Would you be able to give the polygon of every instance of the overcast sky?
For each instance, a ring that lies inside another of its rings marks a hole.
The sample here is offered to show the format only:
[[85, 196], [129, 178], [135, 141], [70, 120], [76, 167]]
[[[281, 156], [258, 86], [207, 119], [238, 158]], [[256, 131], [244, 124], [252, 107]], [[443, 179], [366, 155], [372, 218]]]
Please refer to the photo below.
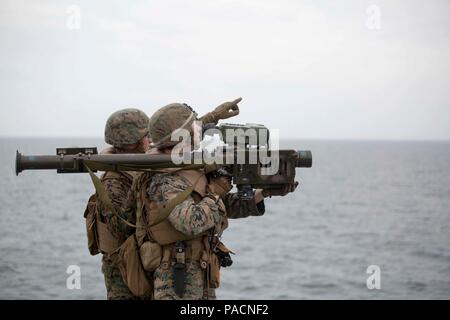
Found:
[[[202, 114], [221, 103], [242, 96], [241, 115], [231, 121], [261, 123], [280, 130], [280, 137], [352, 139], [450, 139], [450, 0], [412, 1], [286, 1], [241, 0], [237, 1], [200, 0], [194, 1], [10, 1], [0, 0], [0, 136], [102, 136], [106, 119], [115, 110], [126, 107], [137, 107], [151, 115], [157, 108], [172, 102], [186, 102]], [[77, 30], [77, 7], [81, 14]]]

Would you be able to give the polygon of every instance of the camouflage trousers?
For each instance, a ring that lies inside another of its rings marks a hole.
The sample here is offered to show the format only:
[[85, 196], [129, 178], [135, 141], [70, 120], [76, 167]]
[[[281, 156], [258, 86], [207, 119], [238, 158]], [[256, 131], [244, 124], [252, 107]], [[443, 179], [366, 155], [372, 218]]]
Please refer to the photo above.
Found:
[[201, 268], [198, 262], [189, 262], [186, 266], [185, 293], [183, 297], [179, 297], [174, 290], [174, 282], [173, 278], [174, 276], [172, 268], [162, 268], [161, 266], [155, 270], [153, 274], [154, 284], [154, 300], [193, 300], [216, 299], [215, 290], [206, 288], [205, 285], [206, 271]]
[[127, 286], [124, 282], [122, 276], [118, 267], [110, 260], [104, 255], [102, 261], [102, 271], [104, 275], [105, 282], [107, 293], [107, 300], [137, 300], [141, 298], [133, 295]]

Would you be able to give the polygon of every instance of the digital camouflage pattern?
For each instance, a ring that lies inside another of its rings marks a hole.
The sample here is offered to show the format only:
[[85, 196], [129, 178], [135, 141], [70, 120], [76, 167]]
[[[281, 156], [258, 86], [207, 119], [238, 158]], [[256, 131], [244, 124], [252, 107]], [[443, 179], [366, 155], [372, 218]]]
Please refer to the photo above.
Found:
[[[226, 212], [225, 207], [221, 200], [216, 201], [209, 197], [205, 197], [196, 202], [191, 195], [187, 199], [174, 208], [167, 218], [173, 227], [185, 235], [199, 235], [208, 230], [213, 229], [215, 233], [221, 233], [227, 225], [226, 220]], [[189, 261], [186, 266], [185, 295], [181, 298], [175, 293], [173, 281], [173, 272], [171, 267], [165, 267], [162, 265], [156, 269], [153, 275], [154, 283], [154, 299], [169, 300], [177, 300], [181, 299], [195, 300], [206, 298], [204, 293], [205, 289], [205, 270], [200, 268], [199, 262], [195, 261]], [[150, 201], [154, 201], [159, 205], [163, 205], [178, 194], [186, 189], [190, 186], [189, 182], [183, 178], [177, 175], [168, 173], [154, 174], [147, 190], [147, 195]]]
[[[134, 172], [114, 172], [110, 171], [103, 174], [101, 178], [102, 183], [116, 211], [124, 219], [133, 224], [136, 222], [135, 208], [130, 205], [131, 188], [135, 174]], [[136, 299], [136, 297], [132, 294], [123, 280], [119, 269], [112, 261], [108, 254], [104, 254], [102, 260], [102, 271], [104, 275], [107, 292], [107, 299], [113, 300], [120, 299]], [[135, 232], [134, 228], [130, 227], [104, 206], [101, 202], [97, 202], [97, 211], [101, 216], [102, 221], [107, 224], [108, 231], [118, 240], [121, 245], [127, 238]], [[113, 147], [102, 150], [101, 154], [113, 154], [118, 151]]]
[[[204, 197], [197, 204], [191, 194], [187, 199], [180, 204], [176, 206], [174, 210], [169, 214], [168, 219], [172, 226], [183, 234], [191, 236], [200, 234], [212, 228], [218, 227], [224, 222], [226, 215], [225, 208], [220, 198], [218, 202], [209, 197]], [[173, 198], [179, 193], [187, 189], [190, 185], [188, 181], [178, 175], [167, 173], [161, 173], [153, 176], [148, 188], [147, 193], [150, 201], [154, 202], [161, 206], [165, 205], [169, 200]]]
[[134, 108], [127, 108], [114, 112], [108, 119], [105, 128], [105, 142], [116, 147], [120, 147], [124, 145], [137, 143], [141, 139], [148, 134], [149, 117], [142, 111]]
[[[136, 217], [134, 211], [128, 207], [128, 198], [131, 192], [131, 188], [134, 176], [132, 172], [106, 172], [101, 179], [102, 183], [105, 188], [112, 203], [119, 215], [130, 223], [135, 224]], [[98, 201], [97, 210], [101, 213], [103, 222], [107, 223], [108, 229], [114, 237], [118, 239], [122, 242], [126, 240], [131, 235], [135, 232], [133, 228], [126, 224], [113, 213], [108, 210], [101, 202]]]
[[121, 274], [119, 268], [116, 267], [108, 257], [104, 254], [102, 261], [102, 272], [104, 275], [105, 282], [107, 293], [107, 300], [135, 300], [140, 299], [132, 294], [127, 286], [124, 282]]
[[243, 200], [239, 198], [237, 193], [229, 193], [225, 196], [224, 203], [226, 207], [227, 217], [231, 219], [245, 218], [251, 216], [262, 216], [265, 212], [265, 207], [264, 200], [256, 204], [254, 199], [247, 200]]
[[[123, 172], [106, 172], [101, 179], [104, 186], [116, 210], [121, 217], [134, 224], [136, 219], [134, 211], [128, 208], [128, 197], [133, 179], [133, 175]], [[104, 275], [107, 292], [107, 299], [112, 300], [121, 300], [136, 299], [123, 280], [119, 269], [110, 258], [108, 254], [104, 254], [102, 261], [102, 271]], [[97, 209], [100, 214], [102, 219], [107, 225], [109, 232], [122, 243], [131, 235], [136, 231], [129, 226], [107, 209], [99, 202]]]
[[184, 296], [181, 298], [176, 294], [174, 290], [173, 273], [171, 268], [165, 269], [161, 267], [157, 268], [154, 273], [154, 300], [200, 300], [206, 298], [204, 289], [205, 285], [204, 283], [205, 279], [205, 271], [200, 266], [198, 262], [191, 262], [186, 264], [186, 284]]
[[172, 103], [161, 108], [154, 113], [150, 119], [149, 124], [149, 134], [155, 147], [166, 147], [175, 145], [179, 142], [171, 142], [171, 135], [175, 130], [183, 128], [190, 131], [192, 123], [197, 118], [197, 114], [190, 107], [185, 104], [177, 103]]
[[[154, 146], [161, 147], [173, 146], [177, 142], [171, 142], [170, 139], [171, 134], [177, 129], [182, 128], [189, 130], [193, 121], [197, 119], [197, 113], [189, 106], [183, 103], [172, 103], [161, 108], [153, 114], [149, 122], [150, 133]], [[204, 123], [212, 123], [217, 124], [219, 120], [231, 118], [239, 114], [239, 108], [238, 104], [243, 98], [238, 98], [232, 101], [223, 103], [210, 112], [198, 119]]]
[[[237, 194], [230, 194], [225, 197], [225, 205], [221, 199], [216, 200], [208, 196], [204, 197], [197, 201], [191, 196], [174, 208], [167, 218], [173, 227], [185, 235], [199, 235], [208, 230], [213, 230], [220, 235], [227, 226], [227, 217], [237, 218], [241, 218], [253, 215], [262, 215], [264, 212], [264, 206], [263, 202], [257, 205], [252, 201], [243, 201], [237, 198]], [[187, 189], [191, 185], [188, 181], [177, 175], [169, 173], [160, 173], [152, 176], [147, 191], [147, 196], [151, 202], [155, 202], [161, 206], [165, 204], [171, 199], [181, 192]], [[182, 299], [208, 299], [215, 298], [215, 294], [214, 289], [210, 289], [208, 295], [205, 294], [205, 279], [206, 275], [205, 270], [201, 269], [198, 262], [192, 261], [187, 264], [186, 291]], [[173, 278], [173, 270], [162, 265], [155, 270], [153, 277], [154, 281], [154, 299], [181, 299], [174, 291]]]

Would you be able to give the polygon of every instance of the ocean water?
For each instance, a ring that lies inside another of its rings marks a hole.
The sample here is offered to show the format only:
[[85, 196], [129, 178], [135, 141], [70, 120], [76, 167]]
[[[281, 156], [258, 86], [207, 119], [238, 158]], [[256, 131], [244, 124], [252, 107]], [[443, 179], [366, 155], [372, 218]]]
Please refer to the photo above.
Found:
[[[223, 270], [221, 287], [217, 292], [219, 299], [450, 299], [450, 142], [438, 142], [298, 141], [292, 140], [283, 142], [284, 147], [313, 150], [313, 169], [298, 169], [299, 190], [289, 196], [266, 199], [266, 212], [264, 216], [232, 220], [222, 239], [235, 253], [233, 266]], [[15, 177], [14, 164], [16, 149], [25, 154], [54, 154], [56, 146], [105, 146], [100, 139], [27, 139], [1, 138], [0, 143], [0, 299], [105, 299], [103, 276], [100, 270], [100, 256], [90, 256], [87, 250], [83, 213], [88, 197], [94, 190], [87, 174], [58, 174], [52, 171], [26, 171]], [[67, 289], [67, 269], [71, 265], [79, 265], [81, 273], [81, 289]], [[369, 275], [366, 270], [371, 264], [380, 267], [381, 289], [368, 290], [366, 283]]]

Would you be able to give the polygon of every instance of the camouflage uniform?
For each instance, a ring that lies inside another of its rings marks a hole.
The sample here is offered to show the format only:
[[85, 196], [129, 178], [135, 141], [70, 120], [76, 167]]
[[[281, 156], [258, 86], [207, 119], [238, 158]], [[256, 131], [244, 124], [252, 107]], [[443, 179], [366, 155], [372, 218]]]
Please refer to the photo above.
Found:
[[[224, 207], [222, 213], [219, 209], [217, 204], [211, 198], [205, 197], [196, 203], [192, 195], [175, 207], [169, 215], [167, 219], [174, 228], [184, 234], [192, 236], [199, 235], [203, 232], [215, 227], [223, 221], [225, 216]], [[190, 186], [189, 182], [179, 176], [169, 173], [153, 174], [145, 194], [147, 198], [159, 206], [163, 206], [177, 194], [183, 191]], [[167, 268], [160, 266], [154, 271], [152, 275], [154, 282], [154, 299], [159, 300], [170, 300], [181, 299], [174, 291], [172, 267]], [[197, 261], [191, 261], [187, 266], [185, 283], [186, 285], [183, 299], [196, 300], [203, 298], [204, 280], [204, 270], [201, 269]]]
[[153, 275], [154, 279], [154, 300], [188, 300], [215, 299], [215, 294], [213, 289], [210, 289], [207, 298], [205, 290], [205, 272], [197, 262], [192, 262], [187, 265], [185, 284], [186, 284], [185, 295], [181, 298], [175, 293], [174, 288], [173, 273], [172, 269], [166, 269], [160, 268], [156, 269]]
[[[206, 231], [211, 230], [221, 233], [226, 226], [226, 217], [235, 218], [241, 218], [253, 215], [262, 215], [264, 212], [264, 203], [260, 202], [257, 206], [253, 200], [245, 201], [238, 199], [237, 194], [228, 194], [224, 202], [220, 199], [216, 199], [206, 196], [197, 201], [191, 196], [177, 206], [170, 214], [167, 219], [174, 228], [185, 235], [193, 236], [201, 234]], [[168, 174], [157, 174], [153, 176], [147, 190], [147, 195], [150, 201], [157, 203], [160, 207], [164, 205], [177, 194], [187, 189], [190, 185], [188, 181], [174, 174], [166, 173]], [[206, 298], [205, 285], [205, 271], [200, 267], [198, 262], [194, 261], [187, 265], [186, 287], [183, 299], [192, 300], [202, 299]], [[173, 273], [171, 268], [158, 267], [153, 274], [154, 284], [154, 299], [182, 299], [174, 293], [173, 277]], [[215, 297], [214, 290], [209, 290], [208, 294], [210, 299]]]
[[[103, 184], [116, 210], [120, 216], [129, 222], [135, 224], [135, 212], [127, 208], [128, 193], [131, 187], [132, 181], [132, 176], [128, 173], [124, 173], [106, 172], [102, 178]], [[102, 260], [102, 271], [104, 275], [107, 292], [107, 299], [112, 300], [135, 299], [134, 295], [132, 294], [123, 280], [119, 269], [110, 258], [108, 254], [104, 253]], [[107, 224], [109, 232], [121, 243], [129, 236], [133, 234], [135, 230], [127, 225], [115, 215], [104, 207], [100, 202], [97, 210], [100, 212], [103, 222]]]
[[[264, 203], [256, 205], [254, 201], [240, 201], [235, 194], [228, 194], [225, 198], [225, 202], [217, 195], [208, 193], [206, 185], [207, 181], [202, 171], [195, 171], [206, 180], [203, 190], [196, 189], [183, 201], [177, 204], [164, 221], [163, 233], [176, 235], [164, 243], [152, 230], [152, 227], [146, 228], [140, 227], [149, 222], [152, 215], [152, 207], [163, 208], [173, 199], [188, 188], [196, 185], [180, 174], [167, 169], [165, 173], [144, 174], [138, 179], [135, 185], [139, 208], [144, 208], [142, 215], [138, 214], [136, 235], [139, 241], [146, 241], [156, 242], [163, 246], [163, 251], [172, 253], [168, 263], [163, 261], [152, 273], [154, 286], [154, 299], [161, 300], [176, 300], [180, 299], [195, 300], [215, 297], [214, 289], [210, 289], [207, 275], [209, 268], [202, 264], [205, 260], [200, 261], [192, 258], [186, 262], [184, 283], [185, 287], [182, 298], [175, 291], [175, 272], [172, 267], [175, 263], [173, 255], [174, 241], [181, 242], [183, 238], [188, 237], [187, 243], [201, 239], [206, 246], [202, 247], [212, 255], [209, 243], [210, 236], [221, 235], [223, 231], [228, 225], [228, 218], [240, 218], [252, 215], [262, 215], [264, 211]], [[149, 124], [150, 134], [155, 148], [152, 153], [157, 153], [156, 148], [160, 149], [173, 147], [177, 142], [170, 141], [170, 133], [181, 128], [191, 130], [191, 124], [196, 118], [196, 113], [187, 105], [174, 103], [166, 106], [158, 110], [152, 117]], [[217, 114], [207, 117], [208, 121], [215, 122], [232, 108], [236, 110], [239, 99], [232, 102], [224, 104], [218, 107]], [[147, 205], [150, 209], [146, 210]]]
[[251, 216], [262, 216], [265, 212], [265, 207], [264, 200], [256, 204], [253, 199], [249, 200], [243, 200], [239, 198], [237, 193], [230, 193], [225, 196], [224, 203], [226, 207], [227, 217], [231, 219], [245, 218]]
[[[117, 111], [108, 118], [105, 128], [105, 142], [114, 146], [101, 152], [104, 154], [122, 153], [121, 147], [135, 144], [148, 135], [148, 118], [146, 114], [138, 109], [128, 108]], [[116, 211], [121, 217], [132, 224], [136, 224], [136, 217], [134, 208], [129, 206], [129, 197], [134, 176], [134, 172], [105, 172], [102, 176], [101, 180]], [[134, 299], [138, 298], [132, 294], [123, 280], [119, 269], [112, 261], [109, 254], [105, 252], [102, 259], [102, 271], [104, 275], [108, 299]], [[134, 228], [130, 227], [109, 210], [98, 200], [96, 209], [100, 216], [101, 221], [106, 224], [109, 232], [117, 241], [120, 246], [127, 238], [135, 232]]]

